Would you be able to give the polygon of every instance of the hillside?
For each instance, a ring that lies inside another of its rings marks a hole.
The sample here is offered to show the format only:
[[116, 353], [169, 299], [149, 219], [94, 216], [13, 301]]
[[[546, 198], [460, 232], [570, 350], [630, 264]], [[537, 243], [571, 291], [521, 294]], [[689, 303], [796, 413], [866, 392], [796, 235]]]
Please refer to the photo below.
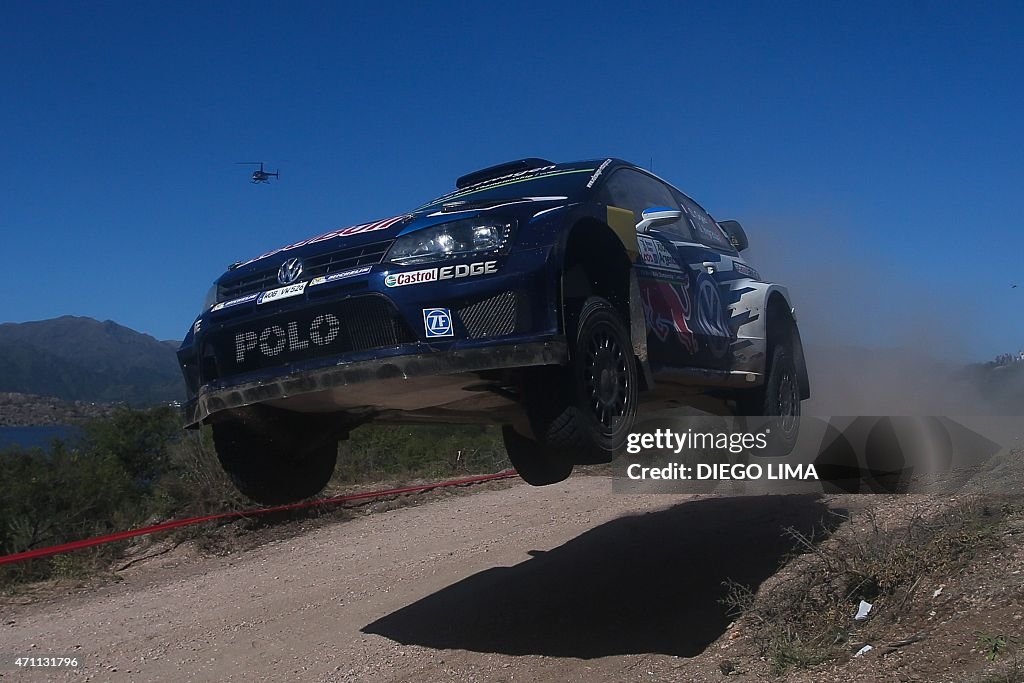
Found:
[[100, 322], [86, 317], [63, 316], [55, 319], [33, 322], [0, 324], [0, 392], [14, 392], [58, 397], [67, 401], [123, 402], [133, 405], [148, 405], [184, 399], [184, 385], [175, 356], [176, 342], [160, 341], [111, 321]]

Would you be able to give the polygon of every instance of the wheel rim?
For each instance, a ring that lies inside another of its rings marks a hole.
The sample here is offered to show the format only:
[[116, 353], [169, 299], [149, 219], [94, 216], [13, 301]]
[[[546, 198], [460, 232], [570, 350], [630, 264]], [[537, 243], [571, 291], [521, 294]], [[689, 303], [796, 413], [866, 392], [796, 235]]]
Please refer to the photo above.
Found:
[[599, 325], [594, 327], [586, 343], [584, 355], [584, 374], [588, 405], [594, 417], [606, 431], [613, 431], [626, 414], [630, 407], [630, 380], [628, 368], [628, 357], [619, 340], [609, 325]]
[[776, 398], [776, 408], [779, 418], [779, 427], [784, 434], [789, 436], [796, 430], [800, 412], [799, 389], [792, 371], [786, 370], [781, 379]]

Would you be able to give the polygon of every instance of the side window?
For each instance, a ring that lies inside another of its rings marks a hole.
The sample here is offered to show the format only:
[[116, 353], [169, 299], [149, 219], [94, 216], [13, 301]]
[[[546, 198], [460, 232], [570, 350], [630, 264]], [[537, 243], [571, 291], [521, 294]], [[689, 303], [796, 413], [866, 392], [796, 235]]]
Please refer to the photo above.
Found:
[[677, 192], [673, 192], [684, 211], [684, 215], [688, 220], [698, 241], [706, 245], [731, 252], [735, 250], [729, 239], [715, 221], [709, 216], [705, 210], [684, 194]]
[[[642, 221], [642, 211], [654, 207], [669, 207], [680, 210], [679, 204], [668, 187], [653, 177], [624, 167], [618, 170], [609, 177], [602, 188], [600, 200], [608, 204], [634, 212], [634, 224]], [[673, 224], [657, 227], [659, 231], [668, 233], [677, 238], [689, 241], [693, 239], [686, 221], [682, 219]]]

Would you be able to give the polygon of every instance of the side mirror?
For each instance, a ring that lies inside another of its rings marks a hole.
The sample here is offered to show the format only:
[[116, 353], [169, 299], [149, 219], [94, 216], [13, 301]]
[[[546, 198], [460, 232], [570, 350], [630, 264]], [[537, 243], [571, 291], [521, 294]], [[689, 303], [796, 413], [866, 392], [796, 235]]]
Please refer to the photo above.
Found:
[[673, 223], [680, 219], [682, 212], [678, 210], [667, 207], [652, 207], [642, 211], [642, 220], [636, 226], [637, 232], [643, 233], [647, 232], [650, 228]]
[[739, 252], [746, 250], [749, 246], [749, 242], [744, 230], [739, 222], [732, 220], [719, 221], [718, 224], [728, 237], [733, 247]]

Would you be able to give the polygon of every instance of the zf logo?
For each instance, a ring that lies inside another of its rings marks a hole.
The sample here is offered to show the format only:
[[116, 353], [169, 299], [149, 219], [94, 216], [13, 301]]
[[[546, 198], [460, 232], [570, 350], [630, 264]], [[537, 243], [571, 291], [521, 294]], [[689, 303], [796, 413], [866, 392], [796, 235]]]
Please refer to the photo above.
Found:
[[432, 308], [428, 309], [423, 309], [423, 313], [426, 338], [431, 338], [448, 337], [453, 336], [452, 322], [449, 309], [441, 308]]

